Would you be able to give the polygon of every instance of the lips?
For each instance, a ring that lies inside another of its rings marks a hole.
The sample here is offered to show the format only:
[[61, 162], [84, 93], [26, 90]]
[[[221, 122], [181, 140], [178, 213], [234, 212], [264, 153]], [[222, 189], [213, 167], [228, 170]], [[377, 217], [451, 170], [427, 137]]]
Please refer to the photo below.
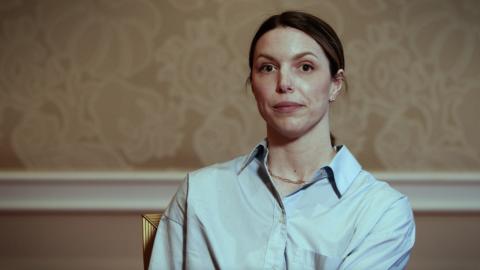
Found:
[[295, 112], [305, 106], [301, 104], [294, 102], [280, 102], [273, 105], [273, 109], [278, 112], [285, 113]]

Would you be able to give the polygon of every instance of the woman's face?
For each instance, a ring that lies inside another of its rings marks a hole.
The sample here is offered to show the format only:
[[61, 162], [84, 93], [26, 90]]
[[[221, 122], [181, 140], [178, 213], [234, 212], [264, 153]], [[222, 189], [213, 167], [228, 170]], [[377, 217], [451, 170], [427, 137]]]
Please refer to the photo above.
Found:
[[[276, 134], [288, 138], [297, 138], [318, 126], [322, 126], [328, 129], [328, 119], [329, 99], [334, 99], [340, 90], [342, 83], [341, 79], [333, 79], [329, 70], [329, 61], [319, 44], [313, 39], [302, 31], [288, 27], [279, 27], [265, 33], [258, 41], [255, 48], [252, 70], [252, 89], [256, 99], [259, 111], [266, 122], [269, 135]], [[326, 125], [318, 125], [322, 121]], [[337, 74], [342, 75], [342, 69]]]

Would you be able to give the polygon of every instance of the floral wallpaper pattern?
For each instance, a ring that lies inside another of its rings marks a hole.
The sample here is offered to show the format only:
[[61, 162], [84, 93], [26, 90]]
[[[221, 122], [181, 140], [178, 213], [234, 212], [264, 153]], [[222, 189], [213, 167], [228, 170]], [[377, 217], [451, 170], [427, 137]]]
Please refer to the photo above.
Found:
[[260, 22], [271, 14], [288, 9], [304, 10], [320, 16], [334, 26], [343, 41], [346, 53], [348, 89], [333, 105], [332, 119], [334, 131], [339, 142], [347, 145], [368, 169], [389, 171], [444, 170], [480, 170], [480, 105], [480, 45], [480, 2], [473, 0], [387, 0], [305, 1], [203, 0], [196, 1], [178, 0], [161, 1], [151, 0], [28, 0], [5, 0], [0, 2], [0, 170], [150, 170], [195, 168], [228, 159], [247, 152], [265, 135], [264, 125], [258, 113], [246, 79], [248, 75], [247, 57], [249, 42]]

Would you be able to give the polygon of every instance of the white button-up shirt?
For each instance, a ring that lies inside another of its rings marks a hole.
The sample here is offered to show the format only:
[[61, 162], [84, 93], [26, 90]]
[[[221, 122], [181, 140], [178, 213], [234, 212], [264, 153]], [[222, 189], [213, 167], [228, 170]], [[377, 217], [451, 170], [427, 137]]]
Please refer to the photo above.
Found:
[[379, 181], [363, 169], [345, 146], [338, 147], [338, 152], [329, 165], [318, 170], [313, 180], [283, 198], [279, 197], [266, 168], [267, 145], [265, 141], [257, 145], [250, 154], [221, 164], [212, 165], [189, 174], [170, 204], [160, 222], [154, 245], [149, 269], [342, 269], [367, 270], [378, 269], [405, 269], [415, 238], [415, 226], [412, 211], [407, 198], [384, 182]]

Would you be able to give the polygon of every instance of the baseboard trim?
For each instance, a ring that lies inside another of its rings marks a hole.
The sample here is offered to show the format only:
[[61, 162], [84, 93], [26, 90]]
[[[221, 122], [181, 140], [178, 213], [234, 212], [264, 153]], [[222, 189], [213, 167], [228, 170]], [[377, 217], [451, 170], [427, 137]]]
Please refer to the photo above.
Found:
[[[160, 211], [166, 207], [180, 184], [186, 175], [186, 171], [171, 171], [137, 172], [130, 171], [126, 172], [0, 172], [0, 211], [118, 211], [151, 212]], [[415, 211], [463, 212], [480, 211], [480, 172], [373, 172], [378, 179], [384, 179], [397, 189], [408, 196]]]

